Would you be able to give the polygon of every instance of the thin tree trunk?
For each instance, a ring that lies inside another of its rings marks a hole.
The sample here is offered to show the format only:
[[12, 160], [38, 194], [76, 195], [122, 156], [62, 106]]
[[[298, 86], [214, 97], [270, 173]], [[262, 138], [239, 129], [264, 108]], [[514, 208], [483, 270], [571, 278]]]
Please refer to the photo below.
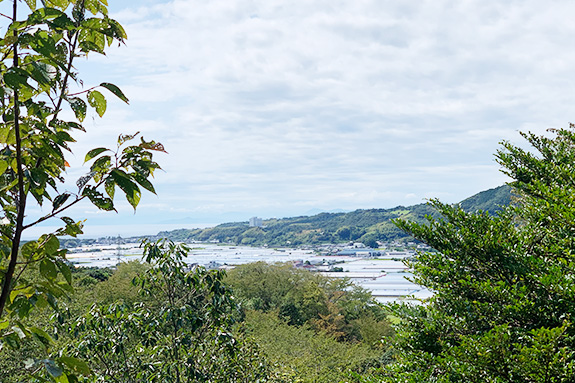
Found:
[[[20, 116], [19, 105], [19, 96], [18, 89], [14, 89], [14, 126], [16, 146], [15, 150], [17, 166], [18, 192], [16, 200], [17, 215], [16, 224], [12, 241], [10, 260], [4, 278], [2, 286], [2, 291], [0, 295], [0, 318], [3, 316], [5, 307], [12, 288], [13, 277], [15, 272], [23, 227], [23, 223], [26, 204], [26, 195], [24, 185], [21, 140], [19, 121]], [[18, 48], [18, 43], [16, 40], [13, 45], [13, 68], [19, 67]], [[12, 21], [15, 22], [17, 18], [17, 0], [13, 0], [13, 16]], [[14, 37], [18, 38], [18, 32], [14, 29]]]

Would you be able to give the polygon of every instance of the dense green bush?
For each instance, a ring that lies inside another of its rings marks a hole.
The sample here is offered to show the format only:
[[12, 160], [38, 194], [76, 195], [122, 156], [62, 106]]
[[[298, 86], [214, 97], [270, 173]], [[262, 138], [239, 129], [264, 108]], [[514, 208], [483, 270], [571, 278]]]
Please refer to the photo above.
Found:
[[394, 310], [402, 319], [398, 332], [396, 361], [387, 380], [391, 382], [568, 382], [575, 381], [575, 228], [575, 134], [572, 126], [568, 129], [553, 131], [553, 137], [523, 134], [532, 147], [531, 152], [506, 142], [496, 156], [504, 171], [514, 180], [511, 184], [519, 197], [516, 205], [499, 212], [497, 216], [481, 212], [467, 213], [459, 208], [434, 201], [433, 206], [443, 215], [442, 219], [429, 219], [428, 225], [399, 221], [398, 226], [439, 251], [420, 254], [411, 264], [415, 281], [433, 291], [435, 295], [423, 305], [395, 305]]
[[374, 301], [370, 292], [343, 278], [328, 278], [320, 274], [294, 268], [290, 263], [269, 264], [262, 261], [239, 266], [229, 271], [225, 280], [233, 290], [235, 295], [246, 309], [268, 312], [274, 311], [289, 324], [299, 326], [306, 324], [342, 340], [352, 341], [360, 341], [367, 330], [361, 328], [367, 324], [366, 318], [370, 318], [369, 326], [374, 327], [382, 334], [390, 335], [391, 331], [383, 308]]
[[246, 321], [247, 333], [253, 337], [274, 368], [276, 376], [282, 376], [290, 382], [315, 383], [354, 382], [352, 373], [365, 374], [382, 367], [387, 361], [384, 353], [375, 351], [365, 343], [342, 343], [325, 333], [318, 333], [309, 326], [296, 327], [288, 324], [273, 312], [264, 313], [257, 311], [248, 311]]

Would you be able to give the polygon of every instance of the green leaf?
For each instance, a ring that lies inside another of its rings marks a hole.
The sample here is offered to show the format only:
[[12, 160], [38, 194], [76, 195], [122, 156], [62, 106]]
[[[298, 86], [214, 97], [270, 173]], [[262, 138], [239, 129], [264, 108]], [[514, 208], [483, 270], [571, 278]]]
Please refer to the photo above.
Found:
[[59, 358], [58, 357], [58, 361], [63, 364], [71, 370], [77, 373], [84, 375], [90, 375], [91, 371], [87, 363], [80, 359], [72, 357], [67, 356], [63, 356]]
[[111, 178], [107, 178], [105, 182], [105, 190], [108, 195], [111, 199], [113, 199], [115, 195], [115, 185], [114, 180], [110, 177]]
[[103, 147], [99, 147], [91, 150], [86, 154], [84, 163], [88, 162], [89, 161], [100, 154], [108, 150], [110, 149], [108, 149]]
[[0, 331], [1, 331], [9, 327], [9, 321], [7, 319], [3, 319], [5, 320], [0, 321]]
[[19, 339], [23, 339], [27, 337], [26, 336], [25, 327], [20, 323], [22, 322], [16, 322], [16, 326], [12, 326], [12, 328], [11, 328], [17, 335]]
[[108, 172], [111, 166], [111, 157], [109, 156], [102, 156], [95, 160], [90, 169], [92, 172], [96, 173], [94, 177], [97, 182], [99, 182], [102, 176]]
[[31, 241], [27, 242], [22, 246], [20, 251], [25, 258], [31, 258], [35, 253], [38, 247], [38, 243], [35, 241]]
[[120, 188], [125, 194], [128, 201], [132, 206], [135, 210], [139, 203], [141, 196], [141, 192], [139, 188], [130, 178], [126, 173], [119, 169], [113, 169], [110, 175], [114, 181]]
[[65, 125], [70, 128], [80, 130], [84, 132], [86, 132], [85, 128], [82, 125], [75, 122], [66, 122]]
[[48, 345], [54, 342], [51, 336], [45, 331], [37, 327], [28, 327], [28, 330], [38, 338], [44, 345]]
[[10, 68], [3, 75], [5, 83], [13, 89], [31, 88], [27, 81], [29, 74], [21, 68]]
[[0, 143], [11, 145], [14, 145], [16, 142], [15, 133], [14, 129], [11, 128], [11, 125], [6, 124], [1, 126], [0, 127]]
[[7, 162], [2, 160], [1, 162], [0, 160], [0, 175], [4, 174], [4, 173], [8, 168], [8, 164]]
[[78, 222], [76, 222], [72, 219], [68, 217], [61, 217], [61, 220], [66, 224], [65, 228], [59, 230], [58, 235], [68, 235], [70, 236], [75, 237], [79, 234], [83, 234], [82, 228], [83, 226], [82, 221]]
[[120, 88], [113, 84], [109, 83], [102, 83], [99, 85], [107, 89], [123, 101], [128, 104], [129, 104], [129, 100], [128, 99], [121, 90]]
[[70, 194], [66, 192], [64, 193], [59, 195], [54, 198], [53, 203], [53, 211], [55, 211], [57, 210], [69, 199], [70, 195]]
[[83, 189], [82, 195], [87, 196], [94, 205], [100, 209], [107, 211], [115, 210], [113, 202], [110, 198], [105, 197], [102, 193], [96, 190], [92, 186], [88, 186]]
[[110, 19], [110, 24], [113, 28], [114, 32], [114, 37], [119, 40], [122, 41], [127, 38], [127, 35], [124, 28], [123, 28], [121, 24], [116, 21], [117, 20]]
[[56, 279], [57, 275], [57, 271], [56, 267], [52, 261], [46, 258], [40, 262], [40, 273], [43, 277], [47, 279], [52, 280]]
[[104, 52], [100, 47], [99, 45], [91, 41], [83, 41], [79, 43], [79, 47], [81, 51], [87, 53], [92, 51], [104, 54]]
[[11, 249], [3, 243], [0, 243], [0, 258], [7, 258], [9, 257], [11, 253]]
[[57, 252], [60, 246], [60, 243], [57, 237], [53, 235], [49, 235], [48, 240], [44, 243], [43, 247], [44, 247], [46, 252], [48, 255], [52, 255]]
[[72, 276], [70, 267], [64, 262], [58, 262], [57, 265], [60, 271], [64, 277], [67, 283], [70, 285], [72, 284]]
[[[29, 15], [27, 19], [27, 24], [30, 25], [40, 24], [44, 24], [48, 21], [64, 17], [68, 18], [63, 12], [57, 9], [49, 7], [41, 7]], [[35, 1], [36, 0], [30, 0]]]
[[25, 0], [26, 4], [27, 4], [31, 11], [35, 11], [36, 7], [36, 0]]
[[88, 93], [87, 99], [89, 104], [96, 109], [97, 114], [101, 117], [103, 116], [106, 110], [107, 104], [105, 97], [98, 91], [94, 90], [89, 92]]
[[60, 218], [64, 223], [69, 224], [74, 224], [75, 222], [72, 218], [68, 217], [62, 217]]
[[85, 102], [81, 99], [76, 97], [72, 98], [70, 98], [69, 101], [70, 106], [74, 112], [77, 119], [81, 122], [85, 119], [87, 106]]
[[80, 22], [84, 20], [85, 16], [85, 12], [84, 1], [76, 1], [72, 10], [72, 15], [74, 19], [76, 22]]
[[57, 72], [56, 68], [50, 65], [40, 62], [34, 62], [30, 65], [32, 66], [32, 70], [31, 74], [33, 79], [42, 85], [50, 85], [56, 77]]
[[145, 177], [140, 174], [136, 173], [131, 174], [132, 177], [136, 182], [147, 190], [155, 194], [156, 194], [155, 190], [151, 182]]

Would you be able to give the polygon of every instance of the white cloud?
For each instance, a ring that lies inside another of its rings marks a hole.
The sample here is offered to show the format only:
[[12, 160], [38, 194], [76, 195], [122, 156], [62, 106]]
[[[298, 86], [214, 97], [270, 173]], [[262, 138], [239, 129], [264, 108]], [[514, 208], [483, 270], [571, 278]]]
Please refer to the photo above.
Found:
[[533, 1], [487, 2], [438, 0], [417, 2], [344, 1], [294, 1], [264, 0], [226, 1], [175, 0], [161, 3], [146, 1], [135, 4], [112, 15], [125, 25], [129, 38], [126, 47], [111, 50], [107, 57], [95, 57], [80, 66], [90, 82], [111, 81], [121, 86], [131, 100], [131, 106], [111, 101], [107, 117], [87, 123], [90, 130], [77, 144], [79, 154], [96, 145], [113, 145], [117, 133], [138, 131], [163, 143], [170, 154], [158, 158], [166, 172], [157, 174], [158, 197], [143, 196], [142, 219], [156, 215], [238, 211], [281, 216], [301, 213], [313, 206], [321, 209], [383, 207], [419, 202], [415, 196], [438, 197], [454, 202], [505, 181], [492, 157], [502, 138], [521, 143], [517, 130], [565, 126], [570, 121], [575, 88], [571, 79], [575, 78], [573, 39], [575, 26], [567, 17], [575, 12], [575, 4], [562, 0], [551, 5]]

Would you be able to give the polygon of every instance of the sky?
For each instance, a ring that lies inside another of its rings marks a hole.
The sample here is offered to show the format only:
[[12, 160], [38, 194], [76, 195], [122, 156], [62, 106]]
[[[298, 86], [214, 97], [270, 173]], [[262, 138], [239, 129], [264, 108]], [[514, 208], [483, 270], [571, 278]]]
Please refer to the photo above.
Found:
[[435, 197], [451, 204], [508, 181], [493, 158], [503, 139], [522, 145], [521, 131], [544, 133], [546, 129], [565, 127], [573, 120], [575, 65], [575, 25], [569, 17], [575, 13], [575, 3], [568, 1], [543, 2], [532, 0], [487, 2], [483, 1], [297, 0], [173, 0], [109, 0], [111, 15], [124, 26], [129, 37], [124, 46], [110, 48], [106, 56], [92, 55], [75, 63], [86, 88], [106, 81], [120, 86], [130, 100], [130, 106], [108, 96], [108, 111], [102, 119], [93, 113], [84, 121], [88, 132], [78, 137], [68, 172], [69, 185], [89, 169], [81, 164], [88, 149], [99, 146], [113, 147], [118, 134], [140, 132], [146, 138], [161, 142], [169, 153], [155, 157], [164, 170], [155, 174], [156, 195], [144, 193], [136, 214], [126, 202], [118, 202], [118, 214], [100, 212], [86, 203], [69, 214], [93, 226], [170, 224], [191, 227], [230, 221], [246, 221], [253, 216], [265, 218], [315, 214], [321, 212], [414, 205]]

